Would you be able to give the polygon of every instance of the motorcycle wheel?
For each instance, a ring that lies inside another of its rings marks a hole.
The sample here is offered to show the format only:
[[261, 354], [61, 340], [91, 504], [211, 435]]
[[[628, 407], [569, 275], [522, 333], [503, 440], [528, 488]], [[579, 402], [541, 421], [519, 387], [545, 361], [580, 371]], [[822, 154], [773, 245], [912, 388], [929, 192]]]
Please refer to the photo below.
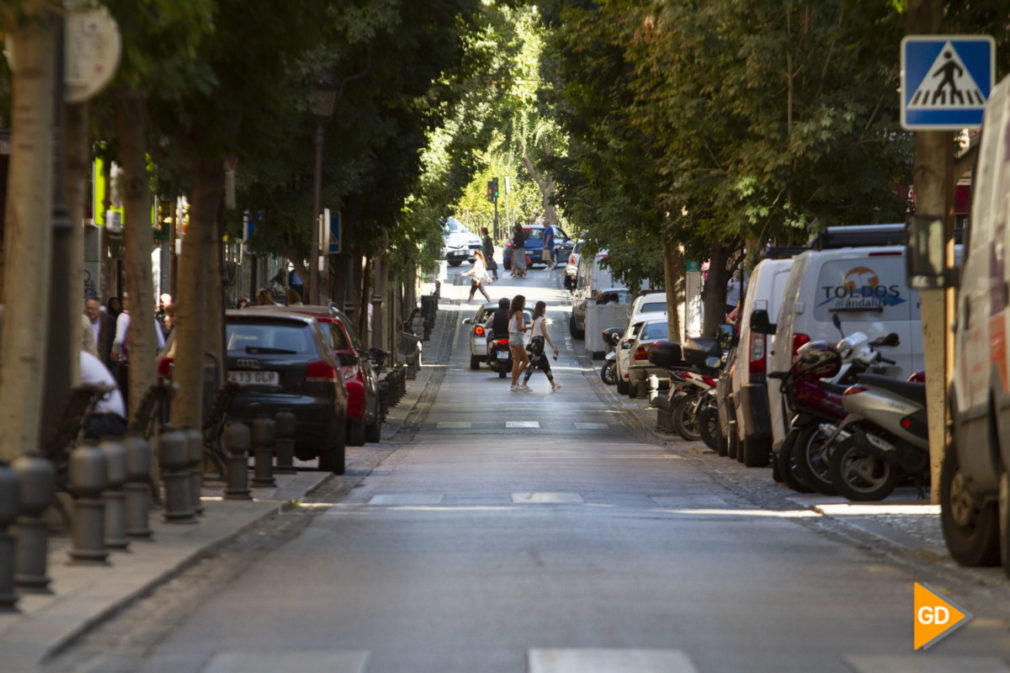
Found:
[[616, 366], [616, 361], [606, 361], [601, 368], [601, 378], [604, 383], [608, 385], [614, 385], [617, 383]]
[[947, 446], [941, 468], [940, 486], [941, 526], [948, 551], [960, 565], [971, 567], [995, 565], [1000, 562], [998, 511], [995, 503], [987, 503], [980, 506], [970, 490], [968, 481], [960, 471], [956, 445]]
[[697, 415], [698, 420], [697, 423], [700, 436], [703, 442], [712, 450], [718, 453], [722, 439], [718, 418], [718, 412], [716, 408], [710, 404], [701, 408]]
[[679, 400], [674, 407], [672, 411], [672, 418], [674, 429], [681, 437], [687, 441], [696, 441], [700, 439], [700, 433], [698, 427], [698, 421], [696, 413], [696, 399], [697, 395], [690, 395]]
[[817, 492], [826, 495], [837, 495], [838, 491], [831, 475], [829, 462], [830, 458], [829, 447], [825, 446], [825, 437], [817, 424], [812, 424], [799, 429], [793, 450], [795, 461], [795, 469], [801, 481], [807, 484]]
[[470, 361], [470, 369], [475, 370], [479, 369], [481, 360], [478, 356], [471, 356]]
[[893, 491], [901, 474], [900, 469], [871, 454], [856, 442], [854, 438], [849, 438], [834, 449], [829, 459], [831, 477], [839, 494], [853, 501], [880, 501]]
[[781, 478], [783, 483], [791, 489], [800, 493], [810, 493], [814, 490], [801, 480], [796, 471], [796, 463], [793, 448], [795, 446], [797, 431], [790, 431], [787, 435], [775, 456], [778, 474]]

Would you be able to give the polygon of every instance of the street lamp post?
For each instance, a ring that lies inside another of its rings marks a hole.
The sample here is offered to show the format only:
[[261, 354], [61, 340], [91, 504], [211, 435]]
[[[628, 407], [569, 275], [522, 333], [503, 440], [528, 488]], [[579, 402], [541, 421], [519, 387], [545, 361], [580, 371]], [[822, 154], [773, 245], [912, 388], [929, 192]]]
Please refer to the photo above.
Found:
[[322, 165], [324, 131], [324, 123], [333, 115], [336, 96], [336, 89], [331, 75], [325, 73], [314, 83], [312, 107], [316, 120], [316, 127], [314, 140], [315, 156], [315, 165], [313, 215], [310, 258], [309, 281], [310, 303], [317, 305], [320, 301], [320, 268], [326, 258], [321, 253], [320, 227], [321, 205]]

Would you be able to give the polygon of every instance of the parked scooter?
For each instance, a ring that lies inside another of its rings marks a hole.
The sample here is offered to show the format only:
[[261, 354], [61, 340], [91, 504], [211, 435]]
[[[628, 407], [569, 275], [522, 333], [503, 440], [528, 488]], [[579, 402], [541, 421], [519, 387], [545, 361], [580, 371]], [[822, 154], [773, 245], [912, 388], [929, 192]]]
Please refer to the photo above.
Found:
[[826, 495], [835, 495], [837, 491], [829, 473], [828, 456], [828, 439], [846, 415], [841, 396], [848, 385], [855, 382], [858, 376], [881, 362], [889, 362], [874, 348], [897, 345], [897, 336], [893, 333], [871, 342], [863, 332], [855, 332], [833, 345], [823, 341], [810, 342], [799, 348], [793, 365], [788, 372], [774, 372], [768, 376], [782, 379], [781, 390], [788, 409], [794, 414], [788, 434], [774, 459], [773, 468], [776, 477], [792, 489], [802, 492], [816, 491]]
[[919, 382], [915, 374], [906, 382], [887, 377], [865, 374], [858, 377], [858, 382], [845, 390], [842, 400], [848, 414], [828, 441], [830, 476], [840, 494], [853, 501], [873, 501], [883, 499], [892, 492], [903, 475], [913, 476], [924, 498], [924, 486], [929, 474], [929, 448], [924, 380]]
[[604, 383], [608, 385], [616, 385], [617, 381], [617, 354], [616, 347], [621, 338], [622, 331], [619, 328], [614, 327], [606, 329], [602, 333], [604, 342], [607, 346], [607, 351], [600, 372], [601, 378]]

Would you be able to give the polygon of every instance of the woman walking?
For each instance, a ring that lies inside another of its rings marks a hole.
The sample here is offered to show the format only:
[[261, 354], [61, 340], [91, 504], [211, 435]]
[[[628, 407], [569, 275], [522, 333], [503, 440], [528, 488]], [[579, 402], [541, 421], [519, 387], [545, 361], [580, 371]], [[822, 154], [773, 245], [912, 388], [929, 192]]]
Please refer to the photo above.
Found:
[[472, 276], [472, 281], [468, 301], [473, 301], [474, 294], [478, 289], [484, 296], [486, 301], [491, 302], [490, 298], [484, 287], [485, 283], [491, 281], [487, 271], [486, 262], [482, 251], [474, 251], [474, 263], [469, 270], [461, 274], [463, 276]]
[[527, 269], [526, 265], [525, 240], [525, 234], [521, 225], [517, 222], [512, 229], [512, 276], [517, 277], [525, 277]]
[[551, 384], [553, 393], [561, 388], [561, 384], [554, 381], [548, 358], [545, 352], [545, 341], [553, 349], [555, 361], [559, 353], [558, 347], [554, 344], [545, 328], [545, 319], [546, 305], [544, 301], [538, 301], [535, 306], [532, 317], [531, 340], [530, 350], [532, 357], [525, 373], [522, 389], [528, 389], [528, 382], [535, 368], [541, 369], [545, 374]]
[[512, 372], [511, 391], [519, 390], [518, 381], [520, 374], [530, 364], [524, 347], [523, 332], [529, 329], [524, 322], [525, 296], [516, 294], [512, 301], [509, 312], [509, 345], [512, 353], [513, 363]]

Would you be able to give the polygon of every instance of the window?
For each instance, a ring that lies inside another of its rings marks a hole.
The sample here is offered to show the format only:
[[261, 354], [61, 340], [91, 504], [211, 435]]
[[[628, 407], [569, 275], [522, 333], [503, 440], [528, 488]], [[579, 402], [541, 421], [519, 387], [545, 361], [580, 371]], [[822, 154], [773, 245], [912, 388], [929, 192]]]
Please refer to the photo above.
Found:
[[651, 322], [644, 325], [639, 336], [639, 340], [649, 340], [666, 339], [668, 335], [668, 326], [666, 322]]
[[226, 326], [226, 339], [228, 353], [247, 353], [250, 349], [276, 349], [298, 354], [308, 354], [314, 352], [315, 348], [307, 326], [292, 324], [270, 323], [256, 323], [244, 322], [231, 323]]

